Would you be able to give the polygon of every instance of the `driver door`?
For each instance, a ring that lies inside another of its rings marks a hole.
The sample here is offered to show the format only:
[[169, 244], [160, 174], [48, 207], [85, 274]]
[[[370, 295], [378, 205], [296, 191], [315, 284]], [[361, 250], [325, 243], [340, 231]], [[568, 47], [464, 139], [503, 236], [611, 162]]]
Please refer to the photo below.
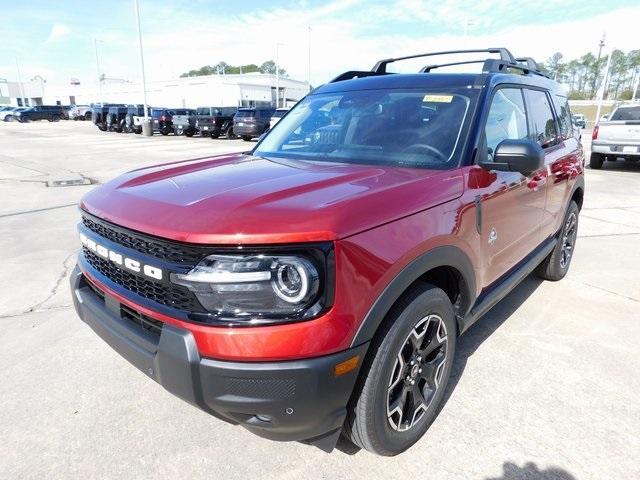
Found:
[[[535, 173], [529, 178], [518, 172], [491, 171], [475, 177], [484, 181], [477, 184], [482, 218], [480, 225], [480, 250], [485, 261], [484, 286], [490, 285], [515, 266], [537, 247], [539, 240], [539, 230], [545, 204], [545, 189], [539, 186]], [[529, 139], [529, 125], [522, 88], [509, 86], [496, 89], [493, 94], [484, 129], [487, 161], [492, 161], [495, 150], [499, 143], [506, 139]]]

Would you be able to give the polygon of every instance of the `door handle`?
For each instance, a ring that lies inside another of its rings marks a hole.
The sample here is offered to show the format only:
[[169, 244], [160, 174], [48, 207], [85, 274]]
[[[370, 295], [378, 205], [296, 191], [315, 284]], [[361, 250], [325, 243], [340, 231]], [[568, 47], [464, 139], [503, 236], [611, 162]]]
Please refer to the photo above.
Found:
[[545, 185], [548, 177], [547, 178], [546, 172], [540, 172], [530, 178], [527, 184], [528, 188], [535, 190]]

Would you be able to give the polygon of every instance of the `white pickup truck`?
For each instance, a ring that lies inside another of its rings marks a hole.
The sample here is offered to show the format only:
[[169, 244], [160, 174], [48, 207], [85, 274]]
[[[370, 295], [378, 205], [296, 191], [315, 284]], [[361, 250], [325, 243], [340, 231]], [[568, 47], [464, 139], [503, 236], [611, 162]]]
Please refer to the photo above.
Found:
[[630, 161], [640, 161], [640, 102], [621, 104], [612, 113], [607, 121], [602, 121], [595, 125], [592, 135], [590, 165], [591, 169], [600, 169], [605, 160], [614, 161], [621, 156]]

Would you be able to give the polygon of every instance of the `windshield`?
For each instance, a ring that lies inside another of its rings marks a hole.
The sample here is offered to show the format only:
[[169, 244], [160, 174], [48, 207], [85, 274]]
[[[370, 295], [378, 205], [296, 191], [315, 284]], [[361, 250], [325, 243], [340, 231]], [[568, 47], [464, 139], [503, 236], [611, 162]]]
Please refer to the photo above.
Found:
[[458, 164], [456, 153], [475, 91], [465, 88], [413, 90], [369, 90], [310, 95], [303, 100], [285, 117], [281, 120], [256, 148], [255, 155], [352, 163], [385, 164], [442, 169], [452, 168]]
[[612, 121], [640, 121], [640, 105], [636, 106], [628, 107], [621, 107], [616, 110], [613, 114], [610, 119]]

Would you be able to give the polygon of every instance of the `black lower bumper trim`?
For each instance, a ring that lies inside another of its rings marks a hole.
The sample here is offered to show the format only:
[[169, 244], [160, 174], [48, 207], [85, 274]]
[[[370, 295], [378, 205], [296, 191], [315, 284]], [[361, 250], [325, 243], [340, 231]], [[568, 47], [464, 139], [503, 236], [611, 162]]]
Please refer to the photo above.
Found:
[[159, 337], [152, 334], [120, 315], [120, 304], [109, 295], [99, 296], [90, 287], [77, 266], [70, 278], [74, 303], [79, 316], [105, 341], [132, 364], [177, 396], [215, 416], [231, 423], [240, 424], [259, 436], [279, 441], [307, 441], [329, 451], [334, 446], [346, 415], [346, 407], [355, 384], [360, 366], [347, 374], [337, 377], [333, 373], [336, 365], [356, 355], [363, 360], [368, 344], [324, 357], [291, 361], [249, 363], [221, 361], [201, 357], [192, 334], [187, 330], [164, 324]]

